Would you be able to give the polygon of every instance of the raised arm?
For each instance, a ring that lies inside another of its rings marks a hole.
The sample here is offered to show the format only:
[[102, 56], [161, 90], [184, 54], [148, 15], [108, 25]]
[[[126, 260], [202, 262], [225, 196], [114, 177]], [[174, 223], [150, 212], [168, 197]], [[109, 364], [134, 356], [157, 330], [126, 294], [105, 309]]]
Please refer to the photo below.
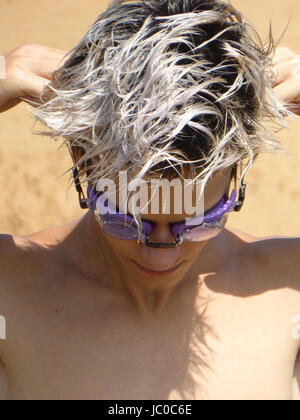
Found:
[[[300, 115], [300, 55], [298, 55], [289, 48], [278, 48], [273, 60], [274, 66], [273, 68], [276, 79], [274, 81], [274, 90], [278, 98], [289, 105], [290, 110], [294, 112], [295, 114]], [[292, 272], [292, 278], [294, 278], [296, 289], [300, 290], [300, 238], [295, 238], [285, 243], [284, 248], [287, 255], [286, 267]], [[295, 368], [295, 390], [297, 387], [297, 395], [300, 399], [299, 388], [300, 390], [300, 350], [299, 350], [297, 362]], [[300, 308], [300, 301], [299, 303], [299, 310]]]
[[[18, 104], [22, 101], [40, 103], [39, 99], [43, 93], [44, 89], [52, 79], [52, 73], [65, 61], [65, 52], [63, 51], [34, 44], [36, 45], [24, 45], [4, 54], [0, 54], [0, 113], [4, 112]], [[10, 235], [0, 235], [0, 307], [4, 314], [9, 299], [4, 291], [4, 283], [7, 279], [6, 270], [3, 265], [11, 260], [11, 267], [18, 266], [18, 257], [14, 251], [16, 247], [12, 246], [12, 241]], [[7, 400], [9, 396], [7, 379], [5, 367], [1, 360], [2, 353], [3, 349], [1, 345], [2, 337], [0, 333], [0, 401]]]

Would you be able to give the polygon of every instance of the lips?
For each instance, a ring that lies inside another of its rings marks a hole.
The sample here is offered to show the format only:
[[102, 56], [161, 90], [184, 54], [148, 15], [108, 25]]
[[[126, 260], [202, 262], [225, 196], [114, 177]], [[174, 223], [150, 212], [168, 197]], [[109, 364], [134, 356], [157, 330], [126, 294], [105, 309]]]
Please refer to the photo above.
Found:
[[167, 270], [161, 271], [152, 270], [142, 266], [136, 262], [135, 261], [136, 266], [141, 270], [146, 273], [154, 275], [161, 275], [159, 276], [171, 274], [175, 272], [179, 269], [182, 264], [183, 263], [181, 263], [176, 266], [172, 268]]

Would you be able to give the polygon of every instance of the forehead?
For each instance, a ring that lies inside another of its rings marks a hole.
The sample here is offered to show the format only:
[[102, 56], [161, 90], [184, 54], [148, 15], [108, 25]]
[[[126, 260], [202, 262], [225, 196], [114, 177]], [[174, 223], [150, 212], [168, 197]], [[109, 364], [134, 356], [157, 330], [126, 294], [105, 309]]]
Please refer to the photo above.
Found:
[[144, 219], [153, 221], [170, 216], [172, 216], [172, 222], [180, 221], [186, 217], [194, 217], [214, 207], [222, 198], [229, 184], [232, 172], [232, 168], [227, 168], [215, 173], [209, 180], [204, 187], [204, 183], [200, 181], [192, 183], [190, 179], [185, 178], [169, 179], [165, 178], [161, 179], [150, 179], [133, 182], [132, 181], [125, 185], [121, 183], [116, 186], [116, 190], [108, 188], [105, 195], [108, 199], [111, 206], [116, 208], [123, 213], [140, 215]]

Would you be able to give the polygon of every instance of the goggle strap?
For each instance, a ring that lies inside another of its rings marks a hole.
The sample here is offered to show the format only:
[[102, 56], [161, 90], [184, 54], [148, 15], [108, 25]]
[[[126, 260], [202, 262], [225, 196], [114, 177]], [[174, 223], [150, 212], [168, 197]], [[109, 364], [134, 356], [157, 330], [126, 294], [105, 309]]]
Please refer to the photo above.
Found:
[[[239, 195], [238, 200], [234, 205], [233, 209], [235, 212], [239, 212], [242, 208], [245, 200], [246, 190], [247, 185], [244, 182], [245, 175], [246, 174], [242, 175], [239, 188]], [[236, 191], [237, 189], [238, 191], [237, 184], [237, 170], [238, 164], [236, 163], [233, 169], [233, 176], [235, 180]]]
[[234, 209], [235, 212], [239, 212], [242, 208], [245, 200], [246, 186], [246, 184], [242, 183], [242, 184], [239, 191], [239, 196], [238, 200], [235, 204]]
[[85, 197], [78, 177], [78, 172], [77, 168], [74, 168], [73, 171], [73, 175], [75, 183], [76, 191], [78, 192], [79, 198], [80, 207], [83, 209], [85, 209], [89, 208], [88, 201]]

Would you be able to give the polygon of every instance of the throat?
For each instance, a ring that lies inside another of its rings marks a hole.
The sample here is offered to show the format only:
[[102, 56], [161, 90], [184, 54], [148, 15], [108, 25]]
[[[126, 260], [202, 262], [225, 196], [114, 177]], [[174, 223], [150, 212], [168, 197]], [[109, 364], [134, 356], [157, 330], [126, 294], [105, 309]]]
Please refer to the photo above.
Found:
[[163, 290], [146, 290], [140, 287], [138, 287], [132, 282], [127, 282], [125, 285], [126, 293], [131, 307], [145, 320], [153, 319], [158, 316], [162, 315], [167, 312], [173, 304], [175, 296], [177, 295], [177, 288], [170, 288]]

